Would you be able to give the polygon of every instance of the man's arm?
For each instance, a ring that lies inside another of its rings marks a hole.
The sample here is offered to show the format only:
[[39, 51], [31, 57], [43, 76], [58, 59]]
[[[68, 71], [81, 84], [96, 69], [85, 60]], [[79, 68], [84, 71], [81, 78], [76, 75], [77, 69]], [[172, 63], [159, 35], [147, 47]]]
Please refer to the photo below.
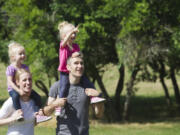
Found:
[[53, 97], [48, 97], [47, 105], [49, 105], [55, 101], [57, 99]]
[[94, 113], [96, 114], [94, 115], [98, 118], [102, 118], [104, 113], [104, 102], [102, 102], [98, 103], [92, 104]]
[[53, 102], [49, 104], [42, 109], [42, 110], [44, 114], [45, 115], [49, 116], [50, 115], [53, 113], [56, 107], [61, 107], [65, 105], [67, 99], [65, 98], [57, 98], [56, 100], [52, 101]]

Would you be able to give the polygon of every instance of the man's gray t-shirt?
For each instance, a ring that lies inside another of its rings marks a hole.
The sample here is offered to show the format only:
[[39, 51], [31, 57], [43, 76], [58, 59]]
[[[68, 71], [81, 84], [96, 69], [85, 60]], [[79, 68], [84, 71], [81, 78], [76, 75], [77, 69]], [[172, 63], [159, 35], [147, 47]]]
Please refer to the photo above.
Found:
[[51, 97], [56, 98], [59, 94], [58, 93], [60, 89], [60, 81], [56, 81], [51, 87], [49, 93], [49, 97]]
[[[89, 101], [90, 101], [89, 97], [85, 94], [85, 90], [83, 86], [80, 84], [78, 85], [70, 85], [69, 88], [69, 92], [67, 98], [67, 103], [65, 107], [63, 108], [62, 109], [61, 114], [62, 115], [57, 117], [57, 124], [56, 135], [89, 135], [89, 123], [88, 119], [89, 107]], [[51, 87], [49, 95], [51, 97], [57, 98], [58, 92], [59, 82], [57, 82]], [[92, 84], [89, 84], [88, 80], [83, 83], [89, 88], [92, 88]]]

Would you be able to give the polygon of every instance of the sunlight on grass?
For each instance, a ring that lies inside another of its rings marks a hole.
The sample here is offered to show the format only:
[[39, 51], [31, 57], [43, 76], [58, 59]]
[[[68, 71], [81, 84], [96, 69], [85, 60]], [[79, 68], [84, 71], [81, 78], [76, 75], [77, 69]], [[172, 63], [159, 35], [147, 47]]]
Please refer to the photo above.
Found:
[[6, 73], [6, 68], [4, 64], [0, 63], [0, 89], [1, 93], [0, 91], [1, 95], [0, 93], [0, 99], [3, 99], [4, 100], [9, 97], [9, 95], [7, 89]]

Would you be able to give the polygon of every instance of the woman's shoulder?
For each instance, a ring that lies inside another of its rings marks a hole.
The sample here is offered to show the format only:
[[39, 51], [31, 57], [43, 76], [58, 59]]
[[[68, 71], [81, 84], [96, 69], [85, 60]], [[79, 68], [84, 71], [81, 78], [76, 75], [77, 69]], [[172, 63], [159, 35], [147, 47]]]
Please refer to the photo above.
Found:
[[12, 105], [13, 103], [13, 101], [11, 97], [10, 97], [3, 103], [5, 104]]
[[13, 102], [11, 97], [10, 97], [6, 100], [5, 100], [1, 108], [1, 109], [4, 108], [13, 108]]

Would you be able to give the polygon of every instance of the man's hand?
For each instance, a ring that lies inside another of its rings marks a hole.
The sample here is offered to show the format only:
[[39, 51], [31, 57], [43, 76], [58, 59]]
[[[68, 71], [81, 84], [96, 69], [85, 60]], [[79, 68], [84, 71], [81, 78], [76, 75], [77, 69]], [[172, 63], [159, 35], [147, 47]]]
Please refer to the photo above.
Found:
[[62, 107], [66, 104], [67, 100], [67, 98], [58, 98], [50, 104], [44, 107], [43, 110], [43, 114], [48, 116], [52, 114], [53, 113], [55, 108], [58, 107]]
[[86, 95], [89, 96], [98, 96], [100, 94], [97, 90], [90, 88], [86, 88], [85, 91]]

